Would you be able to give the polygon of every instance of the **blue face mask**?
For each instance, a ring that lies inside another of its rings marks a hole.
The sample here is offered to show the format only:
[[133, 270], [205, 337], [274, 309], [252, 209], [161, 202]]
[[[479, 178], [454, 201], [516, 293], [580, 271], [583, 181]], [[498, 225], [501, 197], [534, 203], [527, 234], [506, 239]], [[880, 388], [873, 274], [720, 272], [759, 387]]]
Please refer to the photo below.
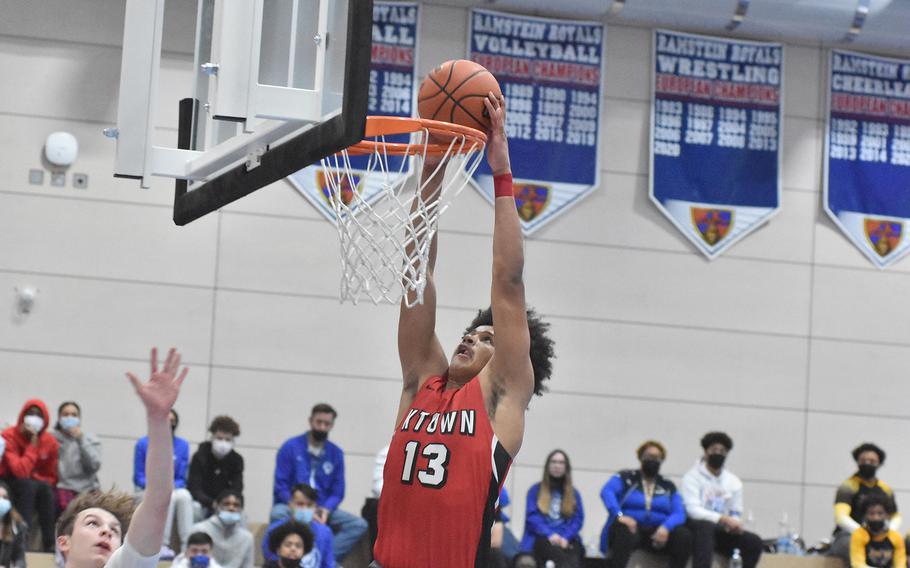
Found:
[[0, 517], [4, 517], [11, 509], [11, 503], [9, 499], [4, 498], [0, 498]]
[[59, 422], [60, 426], [63, 430], [70, 430], [80, 425], [80, 418], [76, 416], [66, 416], [60, 418]]
[[310, 508], [306, 508], [302, 509], [294, 509], [294, 517], [297, 521], [305, 524], [309, 524], [313, 520], [314, 514], [314, 509]]
[[219, 519], [227, 526], [232, 526], [236, 524], [241, 521], [241, 514], [238, 512], [223, 511], [219, 511], [218, 514]]
[[206, 568], [210, 565], [210, 560], [209, 556], [203, 555], [197, 555], [190, 558], [190, 566], [193, 568]]

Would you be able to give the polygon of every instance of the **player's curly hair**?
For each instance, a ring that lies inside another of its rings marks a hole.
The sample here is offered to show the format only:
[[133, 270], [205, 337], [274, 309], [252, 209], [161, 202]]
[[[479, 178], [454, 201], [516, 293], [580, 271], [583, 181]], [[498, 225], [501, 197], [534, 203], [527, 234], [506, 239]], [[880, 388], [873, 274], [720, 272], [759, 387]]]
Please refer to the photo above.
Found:
[[314, 536], [309, 526], [291, 519], [275, 528], [269, 535], [268, 544], [269, 551], [277, 555], [279, 549], [285, 538], [292, 534], [296, 534], [300, 536], [303, 542], [305, 555], [313, 549], [314, 543]]
[[[554, 348], [555, 342], [547, 336], [550, 324], [542, 320], [531, 307], [530, 307], [527, 311], [528, 326], [530, 335], [530, 348], [529, 352], [534, 374], [534, 394], [541, 395], [546, 389], [543, 383], [550, 378], [552, 371], [552, 360], [555, 356]], [[481, 326], [494, 326], [492, 307], [483, 310], [479, 310], [476, 316], [465, 331], [466, 335]]]
[[864, 517], [869, 509], [874, 506], [881, 506], [889, 516], [895, 513], [893, 502], [888, 496], [878, 493], [870, 493], [860, 500], [858, 509], [861, 518]]

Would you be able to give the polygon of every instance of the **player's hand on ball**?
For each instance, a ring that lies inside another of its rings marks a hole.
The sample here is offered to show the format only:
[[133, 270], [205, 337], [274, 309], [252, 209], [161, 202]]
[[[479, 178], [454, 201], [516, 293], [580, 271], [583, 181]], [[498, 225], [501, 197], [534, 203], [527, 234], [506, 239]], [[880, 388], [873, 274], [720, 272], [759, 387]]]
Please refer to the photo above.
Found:
[[506, 118], [505, 103], [504, 97], [497, 98], [491, 91], [484, 101], [490, 119], [491, 127], [488, 133], [487, 150], [487, 159], [493, 175], [511, 173], [508, 146], [508, 142], [505, 131]]

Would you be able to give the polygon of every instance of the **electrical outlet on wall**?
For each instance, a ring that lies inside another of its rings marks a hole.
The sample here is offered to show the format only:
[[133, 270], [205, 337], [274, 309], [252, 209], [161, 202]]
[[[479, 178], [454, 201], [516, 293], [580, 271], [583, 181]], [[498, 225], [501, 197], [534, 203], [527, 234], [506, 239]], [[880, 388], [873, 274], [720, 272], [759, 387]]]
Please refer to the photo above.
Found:
[[72, 183], [73, 181], [73, 187], [77, 189], [88, 189], [88, 174], [82, 173], [74, 173]]
[[57, 172], [51, 174], [51, 185], [57, 187], [61, 187], [65, 186], [66, 180], [66, 173], [55, 173]]
[[44, 170], [38, 169], [29, 169], [29, 183], [32, 185], [43, 185], [44, 181]]

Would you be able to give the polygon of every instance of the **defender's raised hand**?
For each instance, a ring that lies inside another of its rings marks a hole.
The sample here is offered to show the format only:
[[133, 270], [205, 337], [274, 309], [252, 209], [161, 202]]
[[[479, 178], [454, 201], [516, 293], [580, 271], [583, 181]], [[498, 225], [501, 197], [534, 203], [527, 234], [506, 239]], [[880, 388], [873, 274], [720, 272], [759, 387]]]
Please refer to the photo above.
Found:
[[133, 372], [127, 372], [128, 377], [146, 408], [148, 415], [157, 417], [166, 416], [176, 401], [181, 386], [188, 372], [188, 368], [180, 369], [181, 356], [174, 348], [170, 349], [162, 367], [159, 371], [157, 348], [151, 348], [151, 368], [150, 377], [147, 382], [142, 382]]

